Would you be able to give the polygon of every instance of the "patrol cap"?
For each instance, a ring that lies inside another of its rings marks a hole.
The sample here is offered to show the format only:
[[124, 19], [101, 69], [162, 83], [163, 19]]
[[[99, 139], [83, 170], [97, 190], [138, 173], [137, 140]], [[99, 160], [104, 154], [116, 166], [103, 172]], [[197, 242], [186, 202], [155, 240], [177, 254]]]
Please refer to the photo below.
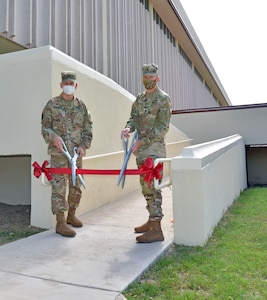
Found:
[[142, 70], [143, 76], [148, 75], [154, 76], [158, 76], [158, 66], [156, 64], [152, 63], [150, 64], [145, 64], [142, 66]]
[[61, 73], [62, 81], [63, 82], [67, 81], [71, 81], [75, 82], [77, 77], [77, 73], [73, 71], [65, 71]]

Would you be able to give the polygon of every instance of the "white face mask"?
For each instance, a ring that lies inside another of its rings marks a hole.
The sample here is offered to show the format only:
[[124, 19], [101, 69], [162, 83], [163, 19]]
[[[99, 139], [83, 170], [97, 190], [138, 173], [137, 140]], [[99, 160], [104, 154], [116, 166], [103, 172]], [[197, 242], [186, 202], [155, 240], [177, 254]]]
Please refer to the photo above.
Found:
[[65, 85], [63, 88], [63, 92], [67, 95], [71, 95], [74, 94], [75, 90], [75, 86], [69, 85]]

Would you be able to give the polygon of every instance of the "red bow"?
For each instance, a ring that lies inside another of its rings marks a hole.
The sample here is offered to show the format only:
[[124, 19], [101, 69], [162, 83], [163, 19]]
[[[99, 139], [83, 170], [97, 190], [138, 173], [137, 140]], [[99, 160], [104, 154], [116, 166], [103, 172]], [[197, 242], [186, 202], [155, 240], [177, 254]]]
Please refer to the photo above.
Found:
[[45, 160], [42, 165], [42, 167], [36, 162], [35, 161], [32, 165], [34, 168], [34, 175], [38, 178], [40, 177], [42, 173], [44, 173], [46, 177], [49, 180], [47, 181], [51, 181], [53, 177], [52, 176], [50, 172], [49, 174], [49, 170], [46, 168], [49, 164], [50, 163], [46, 160]]
[[154, 164], [152, 158], [150, 157], [148, 158], [147, 158], [143, 165], [138, 170], [144, 174], [145, 174], [144, 181], [147, 182], [149, 188], [150, 188], [150, 184], [153, 179], [158, 179], [162, 178], [163, 163], [158, 163], [156, 167], [154, 169]]

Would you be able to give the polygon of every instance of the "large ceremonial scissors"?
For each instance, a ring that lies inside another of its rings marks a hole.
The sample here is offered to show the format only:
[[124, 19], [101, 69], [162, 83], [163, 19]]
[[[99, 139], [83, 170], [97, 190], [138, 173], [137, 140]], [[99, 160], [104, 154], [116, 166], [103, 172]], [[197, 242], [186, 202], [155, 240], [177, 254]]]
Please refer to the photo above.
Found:
[[138, 139], [138, 135], [137, 131], [136, 131], [132, 139], [132, 140], [129, 150], [128, 147], [128, 137], [122, 136], [122, 140], [124, 151], [124, 161], [118, 178], [117, 185], [121, 185], [119, 184], [122, 183], [122, 188], [124, 187], [125, 179], [125, 170], [127, 169], [127, 165], [130, 158], [132, 152], [133, 146]]
[[[76, 183], [76, 171], [77, 167], [76, 163], [77, 159], [79, 156], [77, 152], [77, 147], [74, 147], [73, 150], [73, 156], [72, 158], [64, 142], [63, 140], [62, 142], [62, 146], [64, 155], [67, 157], [71, 165], [72, 173], [72, 183], [75, 187]], [[78, 174], [77, 176], [82, 186], [86, 189], [86, 186], [82, 176], [80, 175], [82, 174]]]

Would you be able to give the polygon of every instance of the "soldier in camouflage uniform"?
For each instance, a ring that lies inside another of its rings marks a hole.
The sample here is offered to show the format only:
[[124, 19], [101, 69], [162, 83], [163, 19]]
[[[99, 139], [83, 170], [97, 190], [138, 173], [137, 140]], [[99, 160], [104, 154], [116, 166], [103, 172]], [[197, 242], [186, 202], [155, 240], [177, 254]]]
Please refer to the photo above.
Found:
[[[140, 167], [149, 156], [153, 159], [166, 157], [166, 148], [164, 138], [169, 128], [169, 124], [171, 115], [171, 103], [169, 95], [164, 92], [157, 86], [157, 82], [160, 80], [158, 74], [158, 66], [154, 64], [149, 64], [142, 67], [143, 78], [142, 78], [145, 89], [143, 92], [138, 95], [132, 106], [130, 117], [122, 133], [122, 136], [129, 137], [129, 133], [134, 132], [136, 129], [138, 133], [138, 140], [133, 147], [133, 152], [136, 156], [137, 167]], [[161, 228], [161, 220], [163, 216], [162, 209], [162, 195], [160, 190], [156, 190], [152, 181], [150, 188], [144, 180], [144, 176], [140, 175], [140, 182], [142, 191], [147, 203], [146, 209], [147, 208], [149, 215], [148, 221], [141, 226], [135, 228], [135, 233], [144, 233], [136, 238], [137, 242], [144, 243], [148, 243], [158, 241], [163, 241], [164, 237]]]
[[[63, 140], [70, 154], [73, 155], [73, 148], [77, 146], [77, 152], [79, 156], [77, 160], [77, 167], [82, 169], [82, 157], [86, 154], [86, 149], [90, 148], [92, 139], [92, 124], [91, 115], [86, 106], [82, 101], [73, 95], [77, 87], [76, 77], [76, 73], [71, 71], [61, 72], [62, 79], [60, 86], [63, 92], [58, 96], [49, 100], [42, 112], [42, 135], [45, 141], [48, 145], [48, 153], [51, 157], [51, 167], [58, 168], [71, 168], [70, 164], [63, 152], [62, 143]], [[54, 174], [52, 182], [52, 194], [51, 198], [52, 212], [57, 218], [56, 232], [64, 236], [74, 237], [77, 233], [66, 224], [70, 224], [75, 227], [82, 227], [82, 222], [74, 216], [76, 209], [79, 205], [82, 193], [79, 180], [76, 180], [76, 186], [72, 185], [71, 175], [58, 174]], [[65, 218], [64, 212], [68, 210], [67, 221]], [[68, 185], [68, 199], [66, 200], [67, 183]]]

